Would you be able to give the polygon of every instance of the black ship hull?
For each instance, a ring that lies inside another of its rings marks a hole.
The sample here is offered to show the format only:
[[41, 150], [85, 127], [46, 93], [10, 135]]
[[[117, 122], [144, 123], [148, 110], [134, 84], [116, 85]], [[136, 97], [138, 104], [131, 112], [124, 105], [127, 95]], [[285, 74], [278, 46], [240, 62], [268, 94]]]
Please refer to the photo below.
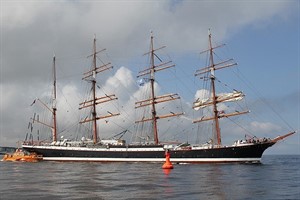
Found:
[[[109, 162], [163, 162], [165, 159], [165, 149], [162, 145], [152, 146], [127, 146], [93, 147], [75, 147], [53, 146], [41, 146], [23, 145], [23, 149], [42, 155], [44, 160], [55, 161], [76, 161]], [[174, 149], [170, 149], [171, 161], [177, 163], [203, 163], [226, 162], [260, 162], [263, 152], [268, 148], [277, 142], [263, 142], [265, 143], [250, 144], [235, 146], [226, 146], [218, 148], [209, 148], [197, 147]]]

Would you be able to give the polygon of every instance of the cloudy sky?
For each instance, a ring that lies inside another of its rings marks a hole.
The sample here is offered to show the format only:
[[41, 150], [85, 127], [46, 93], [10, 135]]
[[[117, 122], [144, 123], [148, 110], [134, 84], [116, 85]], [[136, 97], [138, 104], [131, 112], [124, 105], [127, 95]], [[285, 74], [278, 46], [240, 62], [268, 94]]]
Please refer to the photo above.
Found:
[[[141, 89], [136, 82], [137, 72], [147, 65], [147, 58], [142, 56], [149, 48], [150, 31], [152, 31], [158, 46], [167, 45], [164, 50], [176, 65], [176, 77], [181, 78], [179, 83], [166, 83], [168, 92], [173, 86], [183, 90], [178, 92], [181, 96], [184, 107], [191, 105], [200, 84], [193, 85], [195, 79], [193, 74], [195, 70], [205, 65], [205, 59], [198, 54], [207, 48], [207, 30], [211, 28], [215, 44], [226, 43], [224, 54], [234, 58], [240, 65], [234, 71], [247, 80], [246, 84], [250, 89], [237, 88], [244, 91], [249, 99], [252, 112], [256, 111], [264, 117], [248, 121], [246, 128], [259, 137], [275, 137], [293, 130], [299, 130], [300, 74], [300, 52], [299, 48], [300, 6], [299, 1], [286, 0], [240, 1], [200, 1], [180, 0], [148, 1], [144, 0], [86, 1], [34, 1], [1, 0], [1, 48], [0, 85], [1, 89], [0, 104], [1, 115], [0, 124], [0, 146], [15, 146], [17, 141], [24, 139], [29, 119], [36, 108], [30, 105], [35, 98], [51, 94], [51, 70], [53, 53], [57, 58], [59, 95], [72, 99], [58, 104], [66, 114], [71, 112], [67, 105], [77, 110], [81, 96], [82, 85], [75, 81], [81, 81], [81, 75], [91, 62], [86, 57], [92, 52], [92, 41], [95, 34], [97, 38], [97, 48], [107, 48], [105, 55], [114, 66], [114, 70], [107, 74], [102, 85], [113, 90], [119, 95], [119, 102], [126, 115], [119, 121], [134, 115], [131, 106]], [[268, 154], [300, 154], [300, 138], [298, 133], [268, 150]], [[246, 134], [244, 133], [237, 137], [238, 128], [232, 130], [230, 123], [225, 123], [224, 132], [234, 139], [241, 138]], [[71, 124], [73, 115], [62, 114], [60, 118]], [[270, 105], [267, 111], [262, 111], [266, 104]], [[181, 126], [189, 126], [187, 120]], [[236, 84], [235, 80], [230, 80], [230, 84]], [[167, 80], [172, 78], [166, 76], [161, 76]], [[162, 89], [162, 84], [156, 86]], [[223, 77], [228, 78], [226, 72]]]

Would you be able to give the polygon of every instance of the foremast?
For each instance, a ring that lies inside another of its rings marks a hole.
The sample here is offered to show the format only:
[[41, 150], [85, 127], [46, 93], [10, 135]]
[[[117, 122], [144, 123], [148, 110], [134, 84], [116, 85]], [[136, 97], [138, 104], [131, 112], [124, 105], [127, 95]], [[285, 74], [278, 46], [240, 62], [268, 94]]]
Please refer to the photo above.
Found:
[[56, 58], [54, 54], [53, 59], [53, 67], [52, 65], [53, 71], [53, 84], [52, 103], [52, 107], [49, 106], [39, 99], [35, 99], [33, 103], [30, 105], [33, 105], [37, 101], [42, 104], [45, 108], [51, 112], [52, 116], [52, 124], [47, 123], [43, 121], [40, 121], [39, 116], [38, 114], [36, 118], [36, 113], [34, 113], [34, 117], [30, 119], [32, 119], [32, 123], [30, 121], [31, 130], [32, 128], [32, 124], [35, 123], [35, 122], [43, 125], [49, 127], [52, 131], [52, 142], [56, 142], [57, 140], [57, 119], [56, 110], [57, 112], [56, 103], [57, 96], [56, 75]]
[[107, 49], [103, 49], [99, 51], [96, 50], [96, 37], [94, 37], [93, 44], [93, 53], [87, 57], [92, 57], [93, 59], [92, 69], [91, 70], [84, 73], [82, 79], [87, 81], [91, 83], [92, 87], [92, 95], [91, 99], [85, 101], [79, 104], [79, 110], [90, 107], [91, 109], [91, 117], [89, 118], [85, 118], [84, 120], [80, 121], [80, 124], [90, 122], [94, 123], [93, 124], [93, 141], [95, 145], [98, 141], [98, 138], [97, 121], [101, 119], [112, 117], [120, 115], [120, 113], [112, 113], [108, 111], [108, 115], [98, 116], [96, 106], [99, 104], [101, 104], [118, 99], [115, 94], [111, 94], [109, 95], [105, 94], [105, 96], [99, 97], [96, 96], [96, 76], [97, 74], [113, 68], [113, 67], [110, 62], [104, 64], [100, 66], [97, 66], [97, 54], [106, 50]]
[[[150, 51], [144, 54], [145, 55], [150, 55], [150, 65], [147, 69], [140, 71], [137, 77], [142, 77], [147, 75], [151, 77], [149, 78], [150, 84], [150, 98], [145, 100], [137, 101], [135, 104], [135, 109], [147, 106], [151, 106], [151, 117], [146, 119], [144, 118], [135, 122], [136, 123], [141, 123], [149, 121], [153, 122], [152, 123], [153, 134], [154, 142], [155, 144], [159, 144], [158, 129], [157, 124], [157, 120], [160, 119], [178, 116], [184, 114], [182, 113], [176, 113], [172, 112], [168, 114], [162, 115], [158, 115], [157, 112], [156, 104], [175, 100], [180, 99], [179, 95], [177, 94], [169, 94], [158, 96], [156, 96], [154, 84], [155, 82], [155, 73], [162, 70], [173, 67], [175, 67], [175, 64], [172, 64], [172, 61], [164, 62], [159, 58], [155, 52], [166, 47], [167, 46], [163, 46], [159, 48], [155, 49], [154, 48], [154, 38], [151, 31], [150, 47]], [[162, 63], [156, 64], [155, 62], [155, 58], [156, 58]]]
[[237, 63], [233, 62], [233, 59], [231, 59], [217, 63], [214, 62], [214, 49], [224, 46], [224, 44], [216, 46], [212, 46], [212, 35], [209, 29], [208, 37], [209, 49], [201, 52], [201, 53], [208, 52], [209, 54], [209, 65], [201, 69], [196, 71], [195, 76], [203, 75], [204, 74], [208, 74], [210, 80], [211, 88], [211, 98], [206, 100], [199, 101], [199, 100], [195, 101], [193, 108], [196, 110], [207, 107], [208, 106], [212, 106], [213, 116], [208, 117], [204, 117], [204, 116], [200, 119], [192, 121], [193, 123], [197, 123], [205, 121], [214, 120], [214, 132], [215, 130], [214, 139], [214, 144], [216, 140], [217, 147], [222, 145], [221, 137], [221, 133], [219, 119], [221, 118], [234, 116], [242, 114], [245, 114], [249, 112], [248, 110], [246, 111], [229, 113], [225, 114], [224, 112], [219, 111], [217, 105], [220, 103], [225, 102], [236, 101], [241, 100], [244, 96], [243, 92], [235, 91], [224, 97], [217, 95], [216, 91], [215, 80], [216, 80], [215, 75], [215, 71], [221, 69], [237, 65]]

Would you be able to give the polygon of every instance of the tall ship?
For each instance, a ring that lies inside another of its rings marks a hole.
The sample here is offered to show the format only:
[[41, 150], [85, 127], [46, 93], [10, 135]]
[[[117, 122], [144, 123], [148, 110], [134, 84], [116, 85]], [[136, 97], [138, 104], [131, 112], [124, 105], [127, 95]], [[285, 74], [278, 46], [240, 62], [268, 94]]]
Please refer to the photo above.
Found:
[[[196, 71], [194, 75], [205, 81], [209, 86], [207, 92], [204, 92], [206, 97], [198, 98], [194, 101], [190, 109], [201, 113], [202, 117], [194, 119], [191, 123], [197, 124], [198, 126], [211, 125], [210, 131], [204, 131], [200, 133], [206, 135], [210, 138], [208, 142], [196, 144], [191, 144], [185, 141], [181, 142], [177, 141], [163, 141], [160, 139], [159, 126], [165, 124], [161, 121], [171, 118], [177, 118], [182, 117], [186, 114], [181, 111], [162, 113], [162, 105], [168, 106], [172, 102], [180, 100], [179, 94], [173, 93], [158, 95], [157, 88], [157, 73], [175, 66], [171, 61], [164, 62], [156, 53], [165, 47], [154, 48], [154, 38], [151, 33], [150, 46], [150, 50], [145, 55], [149, 56], [149, 66], [145, 69], [139, 72], [137, 77], [144, 81], [143, 84], [148, 92], [142, 99], [136, 100], [134, 107], [138, 110], [143, 109], [142, 114], [136, 117], [135, 126], [140, 128], [147, 127], [148, 133], [140, 137], [140, 142], [128, 143], [121, 137], [126, 133], [126, 130], [109, 139], [104, 139], [102, 130], [98, 121], [120, 116], [122, 113], [109, 111], [104, 115], [100, 115], [98, 111], [98, 106], [105, 106], [106, 102], [117, 101], [118, 97], [114, 94], [106, 94], [103, 96], [97, 96], [97, 76], [108, 70], [112, 67], [111, 63], [102, 63], [98, 66], [97, 57], [103, 50], [97, 52], [96, 45], [96, 37], [93, 42], [93, 52], [90, 56], [92, 59], [92, 66], [90, 70], [85, 72], [82, 79], [88, 82], [91, 87], [91, 96], [79, 104], [79, 110], [90, 109], [90, 115], [86, 117], [79, 122], [81, 124], [91, 123], [92, 138], [87, 138], [83, 137], [79, 140], [74, 140], [63, 138], [58, 139], [57, 126], [57, 121], [56, 90], [56, 73], [55, 56], [53, 59], [53, 99], [51, 107], [47, 105], [38, 99], [36, 100], [51, 112], [52, 119], [50, 124], [45, 123], [35, 115], [31, 120], [28, 127], [32, 131], [33, 124], [42, 124], [52, 130], [52, 141], [34, 140], [32, 134], [28, 137], [28, 133], [21, 147], [27, 151], [42, 155], [44, 161], [82, 161], [115, 162], [163, 162], [165, 159], [165, 152], [170, 151], [171, 161], [177, 163], [254, 162], [260, 162], [264, 151], [279, 141], [295, 133], [295, 131], [273, 138], [258, 138], [254, 136], [246, 136], [242, 139], [238, 139], [234, 141], [229, 145], [223, 145], [220, 124], [223, 118], [228, 118], [249, 113], [247, 110], [227, 112], [222, 109], [222, 105], [230, 102], [239, 101], [243, 99], [245, 95], [240, 91], [234, 90], [229, 93], [217, 93], [216, 81], [220, 81], [216, 78], [216, 72], [237, 65], [231, 59], [216, 63], [214, 58], [216, 49], [223, 45], [212, 46], [212, 37], [209, 31], [208, 42], [209, 46], [208, 50], [202, 51], [208, 54], [208, 65], [205, 67]], [[142, 129], [137, 129], [137, 134], [142, 133]]]

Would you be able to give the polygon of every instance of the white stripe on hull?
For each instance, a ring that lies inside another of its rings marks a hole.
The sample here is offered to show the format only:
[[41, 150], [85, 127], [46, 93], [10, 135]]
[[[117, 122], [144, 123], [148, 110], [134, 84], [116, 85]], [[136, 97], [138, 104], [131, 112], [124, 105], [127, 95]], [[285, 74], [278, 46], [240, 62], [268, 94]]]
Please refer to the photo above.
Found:
[[151, 148], [147, 147], [148, 148], [142, 147], [137, 147], [139, 148], [134, 147], [124, 148], [107, 148], [103, 147], [99, 148], [78, 147], [65, 147], [57, 146], [59, 147], [53, 146], [31, 146], [23, 145], [24, 148], [39, 149], [53, 150], [57, 150], [76, 151], [91, 151], [98, 152], [102, 151], [107, 152], [117, 152], [115, 151], [122, 152], [128, 152], [135, 151], [133, 152], [147, 151], [151, 152], [156, 151], [160, 151], [164, 152], [165, 151], [163, 147], [155, 147]]
[[[80, 161], [99, 162], [164, 162], [166, 158], [94, 158], [74, 157], [43, 157], [43, 160], [50, 161]], [[227, 162], [260, 162], [261, 158], [171, 158], [170, 161], [176, 163], [208, 163]]]

